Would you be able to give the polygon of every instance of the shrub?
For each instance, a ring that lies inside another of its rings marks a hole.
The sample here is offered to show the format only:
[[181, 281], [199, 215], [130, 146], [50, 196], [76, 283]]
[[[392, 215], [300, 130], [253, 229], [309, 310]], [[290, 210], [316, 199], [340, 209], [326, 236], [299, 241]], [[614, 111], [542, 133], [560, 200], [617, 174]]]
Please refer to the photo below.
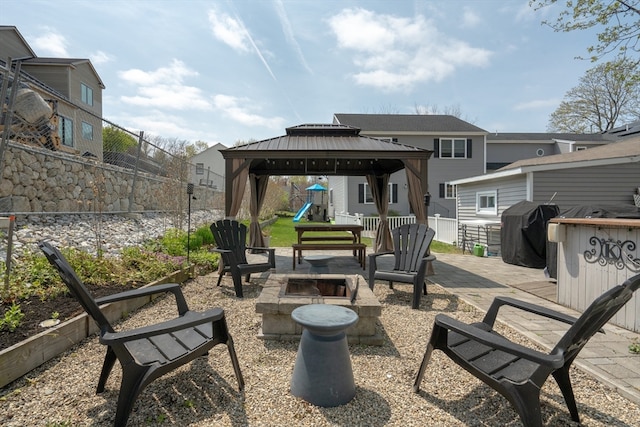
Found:
[[200, 227], [195, 231], [195, 235], [200, 236], [202, 240], [202, 244], [205, 245], [210, 245], [214, 243], [214, 240], [213, 235], [209, 227], [210, 226], [204, 226]]

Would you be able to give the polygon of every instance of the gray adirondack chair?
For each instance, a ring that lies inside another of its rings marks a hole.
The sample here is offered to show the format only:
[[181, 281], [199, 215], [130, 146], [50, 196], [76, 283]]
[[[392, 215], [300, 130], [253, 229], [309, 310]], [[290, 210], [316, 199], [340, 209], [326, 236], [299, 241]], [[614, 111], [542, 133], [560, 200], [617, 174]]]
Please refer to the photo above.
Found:
[[[108, 377], [117, 359], [123, 368], [114, 426], [125, 426], [137, 397], [146, 386], [159, 377], [199, 357], [206, 355], [211, 348], [218, 344], [223, 344], [227, 346], [240, 391], [244, 390], [244, 382], [235, 350], [232, 338], [228, 331], [224, 311], [220, 308], [213, 308], [203, 312], [190, 311], [184, 298], [179, 284], [166, 284], [127, 291], [98, 299], [94, 299], [62, 254], [48, 242], [40, 242], [39, 246], [51, 264], [58, 272], [71, 293], [98, 325], [100, 329], [100, 342], [108, 347], [97, 387], [97, 393], [103, 393]], [[173, 293], [177, 304], [178, 318], [135, 329], [116, 332], [101, 309], [100, 305], [158, 293]]]
[[[224, 267], [219, 272], [217, 286], [220, 286], [222, 278], [225, 273], [231, 273], [235, 292], [237, 297], [243, 298], [242, 280], [242, 276], [245, 276], [245, 281], [249, 282], [251, 273], [264, 272], [275, 268], [275, 248], [263, 248], [246, 246], [247, 231], [247, 227], [237, 221], [224, 219], [217, 221], [210, 226], [217, 247], [211, 250], [220, 253]], [[266, 252], [268, 255], [267, 262], [255, 263], [248, 263], [246, 255], [247, 250], [252, 250]]]
[[[438, 349], [442, 351], [456, 363], [504, 396], [514, 407], [525, 427], [541, 427], [540, 390], [550, 375], [554, 377], [561, 391], [573, 421], [580, 422], [570, 379], [570, 366], [590, 338], [598, 332], [603, 332], [602, 328], [625, 304], [640, 286], [640, 275], [636, 275], [598, 297], [577, 319], [544, 307], [505, 297], [496, 297], [481, 323], [466, 324], [442, 314], [436, 316], [433, 331], [413, 386], [414, 392], [418, 391], [433, 350]], [[512, 342], [495, 332], [493, 328], [499, 308], [504, 305], [509, 306], [572, 325], [549, 354], [543, 353]]]
[[[394, 247], [394, 251], [380, 252], [369, 255], [369, 289], [374, 290], [375, 279], [388, 281], [390, 288], [393, 288], [393, 282], [408, 283], [413, 284], [413, 296], [412, 309], [418, 309], [422, 293], [427, 294], [427, 289], [425, 281], [428, 264], [436, 259], [433, 255], [429, 255], [429, 248], [435, 234], [434, 230], [423, 224], [405, 224], [392, 230], [392, 235]], [[394, 265], [392, 270], [379, 269], [377, 259], [384, 255], [394, 255]]]

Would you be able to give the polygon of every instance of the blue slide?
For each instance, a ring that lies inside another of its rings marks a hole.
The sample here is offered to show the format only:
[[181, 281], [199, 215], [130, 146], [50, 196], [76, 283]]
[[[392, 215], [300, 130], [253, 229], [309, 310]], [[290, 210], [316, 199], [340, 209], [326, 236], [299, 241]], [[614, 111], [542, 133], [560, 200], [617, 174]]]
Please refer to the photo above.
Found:
[[307, 202], [298, 212], [293, 219], [293, 222], [299, 222], [301, 217], [303, 217], [307, 210], [311, 207], [312, 203], [311, 202]]

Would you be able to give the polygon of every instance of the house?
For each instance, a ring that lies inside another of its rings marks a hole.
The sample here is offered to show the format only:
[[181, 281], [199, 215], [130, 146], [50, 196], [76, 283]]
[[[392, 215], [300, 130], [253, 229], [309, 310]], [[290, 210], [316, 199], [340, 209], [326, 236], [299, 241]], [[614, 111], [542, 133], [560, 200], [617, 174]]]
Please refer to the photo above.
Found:
[[584, 150], [613, 142], [605, 133], [589, 134], [545, 133], [496, 133], [487, 134], [487, 148], [486, 155], [487, 159], [486, 172], [493, 172], [518, 160], [552, 155]]
[[55, 102], [57, 114], [57, 126], [62, 148], [68, 151], [102, 160], [103, 156], [102, 137], [102, 91], [105, 86], [89, 59], [67, 58], [48, 58], [38, 57], [25, 40], [15, 26], [0, 26], [0, 55], [3, 65], [6, 58], [21, 62], [21, 80], [46, 100], [51, 100]]
[[[635, 135], [625, 134], [626, 139], [588, 149], [553, 155], [520, 160], [502, 168], [493, 173], [455, 180], [451, 184], [457, 186], [457, 218], [461, 224], [491, 224], [500, 222], [503, 211], [519, 201], [526, 200], [541, 204], [555, 202], [561, 211], [577, 206], [590, 204], [605, 205], [622, 204], [629, 205], [634, 203], [633, 194], [640, 185], [640, 133]], [[493, 236], [482, 236], [478, 232], [478, 240], [489, 243]]]
[[[428, 210], [429, 215], [439, 214], [446, 217], [455, 217], [456, 201], [455, 187], [449, 183], [456, 179], [485, 173], [486, 131], [474, 125], [450, 115], [414, 115], [376, 114], [334, 114], [333, 123], [347, 125], [360, 128], [362, 135], [401, 144], [435, 151], [428, 163], [428, 178], [431, 200]], [[328, 180], [329, 188], [329, 216], [334, 216], [336, 212], [360, 213], [366, 215], [376, 215], [376, 209], [365, 177], [330, 176]], [[389, 185], [390, 195], [389, 211], [402, 215], [407, 215], [411, 213], [408, 200], [406, 175], [402, 172], [396, 172], [391, 176]]]
[[195, 165], [195, 169], [191, 172], [191, 182], [196, 185], [208, 187], [216, 191], [224, 192], [225, 161], [220, 151], [228, 148], [220, 143], [218, 143], [195, 155], [190, 159], [190, 163]]

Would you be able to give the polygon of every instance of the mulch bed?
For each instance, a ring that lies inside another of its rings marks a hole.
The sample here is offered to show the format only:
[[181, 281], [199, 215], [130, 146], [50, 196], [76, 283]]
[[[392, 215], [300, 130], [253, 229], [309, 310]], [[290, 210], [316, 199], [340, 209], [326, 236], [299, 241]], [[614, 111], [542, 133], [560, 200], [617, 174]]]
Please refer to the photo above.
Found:
[[[66, 294], [47, 301], [42, 301], [37, 297], [33, 297], [19, 302], [20, 309], [24, 315], [19, 325], [14, 331], [10, 331], [5, 328], [0, 331], [0, 350], [5, 349], [45, 330], [39, 326], [40, 322], [52, 318], [52, 313], [57, 312], [59, 321], [65, 321], [83, 312], [82, 308], [75, 298], [73, 298], [70, 294]], [[116, 284], [104, 286], [87, 286], [95, 298], [97, 298], [133, 288]], [[0, 315], [3, 315], [9, 308], [12, 304], [0, 303]]]

